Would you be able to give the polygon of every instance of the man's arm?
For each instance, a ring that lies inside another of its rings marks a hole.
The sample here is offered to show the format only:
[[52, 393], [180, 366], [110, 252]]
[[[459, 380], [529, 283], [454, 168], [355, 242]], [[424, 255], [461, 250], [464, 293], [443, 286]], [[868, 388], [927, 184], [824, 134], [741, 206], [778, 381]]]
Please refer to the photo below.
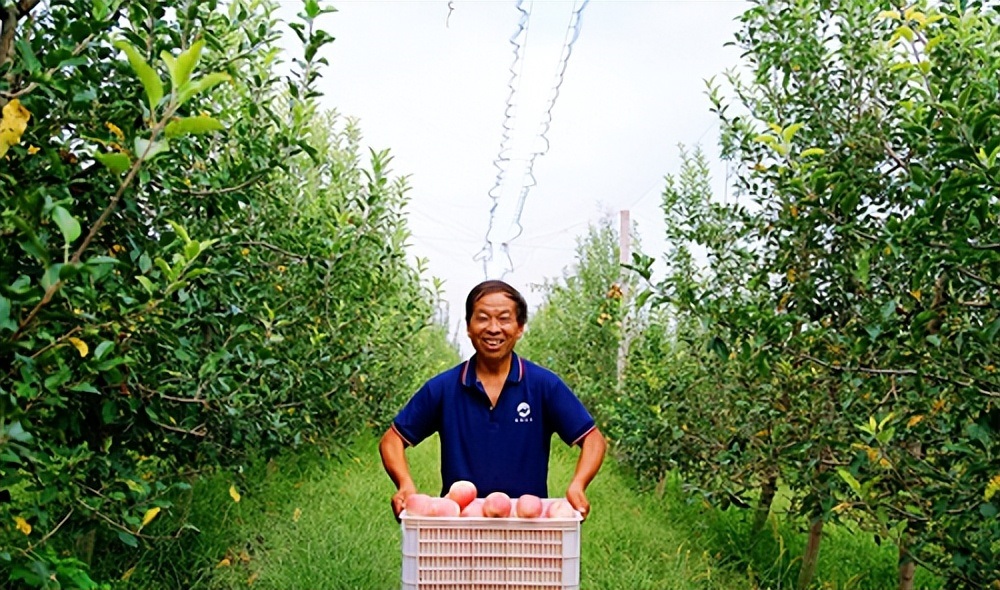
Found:
[[412, 479], [405, 453], [405, 443], [398, 433], [391, 426], [383, 436], [379, 445], [379, 450], [384, 468], [387, 473], [397, 488], [397, 492], [392, 496], [391, 503], [392, 509], [397, 519], [404, 508], [407, 497], [417, 491], [416, 487]]
[[587, 499], [585, 491], [598, 472], [603, 462], [607, 445], [605, 439], [596, 426], [583, 439], [580, 443], [581, 449], [574, 475], [567, 489], [566, 497], [572, 506], [581, 513], [585, 520], [591, 509]]

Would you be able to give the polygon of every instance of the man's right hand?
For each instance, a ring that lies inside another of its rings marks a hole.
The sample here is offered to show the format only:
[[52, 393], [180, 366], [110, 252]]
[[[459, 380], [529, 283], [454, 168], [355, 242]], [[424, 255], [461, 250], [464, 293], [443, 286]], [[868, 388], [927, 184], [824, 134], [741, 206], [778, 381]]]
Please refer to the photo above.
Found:
[[412, 486], [402, 486], [391, 498], [391, 506], [397, 521], [400, 521], [400, 514], [405, 508], [407, 498], [411, 495], [417, 492], [416, 487]]

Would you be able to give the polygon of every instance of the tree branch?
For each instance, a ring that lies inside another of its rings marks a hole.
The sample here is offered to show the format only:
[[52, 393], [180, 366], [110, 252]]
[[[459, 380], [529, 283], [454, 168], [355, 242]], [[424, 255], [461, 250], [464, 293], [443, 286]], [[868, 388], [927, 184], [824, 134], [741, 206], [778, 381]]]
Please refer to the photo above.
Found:
[[[915, 376], [919, 374], [915, 369], [880, 369], [860, 366], [852, 367], [834, 364], [808, 355], [800, 354], [799, 358], [809, 361], [836, 372], [857, 372], [869, 374], [882, 375]], [[958, 386], [973, 389], [984, 396], [994, 398], [1000, 398], [1000, 391], [985, 390], [973, 381], [962, 381], [926, 372], [923, 376], [928, 378]]]
[[244, 182], [234, 186], [217, 189], [198, 190], [192, 189], [175, 188], [174, 190], [180, 193], [196, 196], [205, 196], [223, 194], [234, 192], [244, 189], [264, 178], [265, 174], [259, 174]]
[[265, 242], [255, 241], [246, 241], [237, 243], [240, 246], [259, 246], [272, 251], [277, 252], [293, 259], [303, 262], [309, 261], [310, 255], [299, 255]]

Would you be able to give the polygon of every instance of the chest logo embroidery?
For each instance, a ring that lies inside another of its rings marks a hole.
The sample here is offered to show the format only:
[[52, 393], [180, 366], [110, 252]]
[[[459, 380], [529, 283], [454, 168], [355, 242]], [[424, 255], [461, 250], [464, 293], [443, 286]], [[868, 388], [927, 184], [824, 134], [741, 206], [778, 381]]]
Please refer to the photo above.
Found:
[[531, 411], [530, 405], [526, 402], [521, 402], [516, 409], [518, 416], [515, 420], [515, 422], [531, 422], [532, 418], [530, 417]]

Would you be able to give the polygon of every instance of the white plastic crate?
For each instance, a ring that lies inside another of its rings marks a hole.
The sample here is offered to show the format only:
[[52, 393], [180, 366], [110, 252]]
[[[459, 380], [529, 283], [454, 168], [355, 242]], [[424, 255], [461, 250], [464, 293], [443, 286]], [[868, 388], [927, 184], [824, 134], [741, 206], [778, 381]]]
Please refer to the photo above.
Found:
[[544, 589], [577, 590], [579, 586], [580, 554], [580, 515], [570, 518], [525, 518], [447, 517], [410, 517], [405, 511], [401, 514], [402, 542], [402, 590], [485, 590]]

